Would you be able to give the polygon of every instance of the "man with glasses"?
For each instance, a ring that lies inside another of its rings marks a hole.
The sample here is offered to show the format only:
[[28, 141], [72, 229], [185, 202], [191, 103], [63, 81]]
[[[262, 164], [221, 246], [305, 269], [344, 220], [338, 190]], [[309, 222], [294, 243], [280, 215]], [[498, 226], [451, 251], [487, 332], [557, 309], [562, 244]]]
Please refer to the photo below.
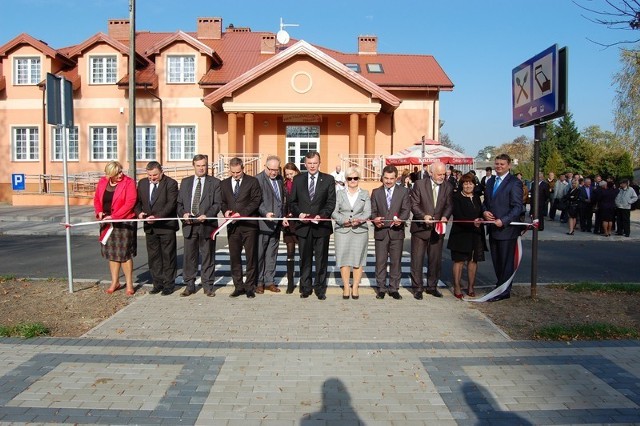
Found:
[[[273, 221], [261, 220], [259, 224], [258, 247], [258, 283], [256, 293], [261, 294], [266, 290], [273, 292], [281, 292], [275, 283], [275, 273], [278, 250], [282, 225], [282, 221]], [[267, 156], [264, 171], [256, 176], [261, 188], [262, 198], [259, 209], [260, 216], [266, 218], [282, 218], [284, 214], [283, 179], [280, 173], [280, 158], [274, 155]]]
[[138, 196], [135, 211], [138, 219], [145, 219], [144, 228], [148, 257], [149, 270], [152, 278], [153, 288], [148, 293], [153, 294], [161, 293], [163, 296], [172, 294], [174, 290], [175, 280], [177, 270], [176, 251], [176, 233], [179, 228], [178, 220], [166, 221], [152, 221], [157, 218], [176, 218], [177, 210], [178, 183], [169, 176], [164, 175], [162, 167], [158, 161], [151, 161], [146, 165], [147, 177], [139, 181], [137, 189]]
[[[316, 151], [309, 151], [305, 156], [305, 164], [307, 171], [295, 177], [289, 202], [289, 208], [294, 217], [302, 219], [296, 227], [296, 233], [299, 241], [300, 259], [300, 280], [301, 298], [308, 298], [314, 290], [318, 300], [326, 300], [329, 239], [334, 230], [331, 221], [317, 219], [330, 219], [336, 203], [335, 179], [330, 175], [319, 171], [320, 161], [320, 154]], [[312, 286], [312, 264], [314, 257], [316, 262], [316, 276]]]

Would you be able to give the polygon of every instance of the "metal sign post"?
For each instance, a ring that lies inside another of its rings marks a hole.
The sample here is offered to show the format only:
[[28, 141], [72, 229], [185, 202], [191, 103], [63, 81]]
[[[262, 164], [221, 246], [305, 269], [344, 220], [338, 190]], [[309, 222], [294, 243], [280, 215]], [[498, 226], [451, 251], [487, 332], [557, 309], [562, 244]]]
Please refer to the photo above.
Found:
[[[46, 86], [47, 94], [48, 124], [56, 125], [61, 135], [63, 162], [63, 180], [65, 207], [65, 223], [70, 223], [68, 179], [68, 166], [67, 162], [68, 156], [68, 128], [73, 126], [72, 86], [70, 81], [58, 76], [48, 73]], [[73, 276], [72, 269], [71, 248], [70, 227], [66, 227], [66, 246], [68, 277], [69, 292], [73, 294]]]
[[[533, 220], [539, 219], [540, 190], [539, 177], [540, 166], [539, 161], [540, 144], [546, 140], [546, 122], [565, 115], [567, 107], [567, 47], [558, 49], [557, 45], [553, 45], [518, 66], [512, 70], [512, 117], [513, 126], [524, 127], [534, 125], [534, 173], [531, 190], [536, 192], [532, 200], [531, 215]], [[531, 294], [534, 299], [537, 295], [538, 255], [538, 229], [534, 226], [532, 240]]]

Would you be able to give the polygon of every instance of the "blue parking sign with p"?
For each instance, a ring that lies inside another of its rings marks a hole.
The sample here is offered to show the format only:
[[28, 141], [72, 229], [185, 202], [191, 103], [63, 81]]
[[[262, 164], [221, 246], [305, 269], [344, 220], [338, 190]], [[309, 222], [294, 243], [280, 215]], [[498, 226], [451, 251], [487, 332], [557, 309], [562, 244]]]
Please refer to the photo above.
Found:
[[18, 191], [25, 190], [25, 175], [23, 174], [12, 174], [12, 188], [14, 191]]

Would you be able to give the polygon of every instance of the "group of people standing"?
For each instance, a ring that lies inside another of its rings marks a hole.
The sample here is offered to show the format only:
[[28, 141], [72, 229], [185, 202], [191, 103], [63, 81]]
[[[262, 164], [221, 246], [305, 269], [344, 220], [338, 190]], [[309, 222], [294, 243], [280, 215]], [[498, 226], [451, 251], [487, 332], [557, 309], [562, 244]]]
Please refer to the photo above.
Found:
[[[321, 155], [313, 150], [304, 156], [305, 173], [301, 173], [293, 162], [283, 166], [277, 156], [267, 156], [264, 171], [254, 177], [246, 174], [240, 157], [229, 161], [229, 177], [222, 181], [208, 174], [208, 158], [197, 154], [192, 161], [194, 174], [183, 179], [180, 183], [163, 173], [162, 167], [156, 160], [146, 164], [147, 177], [136, 183], [122, 172], [122, 165], [114, 160], [108, 164], [96, 190], [94, 205], [97, 219], [106, 221], [101, 225], [102, 256], [109, 260], [112, 281], [107, 293], [118, 291], [120, 268], [124, 272], [127, 294], [134, 294], [132, 258], [136, 255], [137, 218], [143, 224], [153, 286], [150, 294], [173, 294], [177, 270], [176, 239], [180, 219], [184, 241], [183, 279], [185, 287], [180, 296], [187, 297], [196, 293], [196, 278], [199, 264], [203, 294], [215, 297], [215, 231], [220, 224], [218, 217], [221, 212], [227, 232], [234, 291], [229, 296], [251, 298], [266, 291], [281, 292], [274, 280], [279, 243], [282, 236], [287, 248], [287, 294], [295, 290], [295, 246], [298, 246], [300, 279], [299, 286], [300, 298], [307, 298], [314, 293], [319, 300], [326, 300], [330, 235], [334, 234], [336, 261], [343, 283], [343, 298], [357, 300], [368, 248], [369, 222], [373, 224], [375, 245], [377, 297], [400, 299], [401, 260], [406, 226], [411, 220], [411, 293], [419, 300], [426, 294], [443, 297], [438, 289], [446, 224], [453, 218], [448, 245], [454, 262], [453, 273], [454, 295], [462, 299], [461, 276], [466, 262], [468, 275], [467, 294], [473, 298], [477, 262], [484, 261], [486, 223], [498, 286], [514, 274], [514, 246], [521, 229], [508, 225], [519, 218], [522, 207], [522, 187], [510, 172], [511, 159], [505, 153], [495, 158], [496, 175], [486, 180], [484, 194], [478, 194], [476, 176], [468, 173], [460, 178], [457, 192], [448, 180], [444, 163], [433, 163], [425, 176], [410, 187], [398, 184], [398, 169], [387, 165], [382, 171], [382, 184], [370, 193], [360, 187], [360, 170], [350, 167], [344, 174], [344, 187], [337, 190], [335, 177], [320, 171]], [[425, 281], [424, 265], [425, 256], [428, 264]]]

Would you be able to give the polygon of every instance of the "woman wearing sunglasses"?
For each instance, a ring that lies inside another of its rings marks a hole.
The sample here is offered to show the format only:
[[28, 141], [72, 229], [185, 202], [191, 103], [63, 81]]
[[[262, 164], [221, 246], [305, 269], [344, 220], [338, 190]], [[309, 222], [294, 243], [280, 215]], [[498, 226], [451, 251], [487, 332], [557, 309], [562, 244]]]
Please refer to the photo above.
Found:
[[[351, 167], [346, 171], [346, 189], [336, 193], [336, 205], [332, 217], [334, 221], [334, 238], [336, 258], [336, 264], [340, 269], [341, 276], [343, 283], [343, 299], [359, 298], [359, 286], [362, 276], [367, 254], [369, 232], [367, 220], [371, 214], [371, 203], [368, 191], [359, 188], [360, 173], [358, 169]], [[351, 270], [353, 270], [353, 284], [350, 290], [350, 283]]]

